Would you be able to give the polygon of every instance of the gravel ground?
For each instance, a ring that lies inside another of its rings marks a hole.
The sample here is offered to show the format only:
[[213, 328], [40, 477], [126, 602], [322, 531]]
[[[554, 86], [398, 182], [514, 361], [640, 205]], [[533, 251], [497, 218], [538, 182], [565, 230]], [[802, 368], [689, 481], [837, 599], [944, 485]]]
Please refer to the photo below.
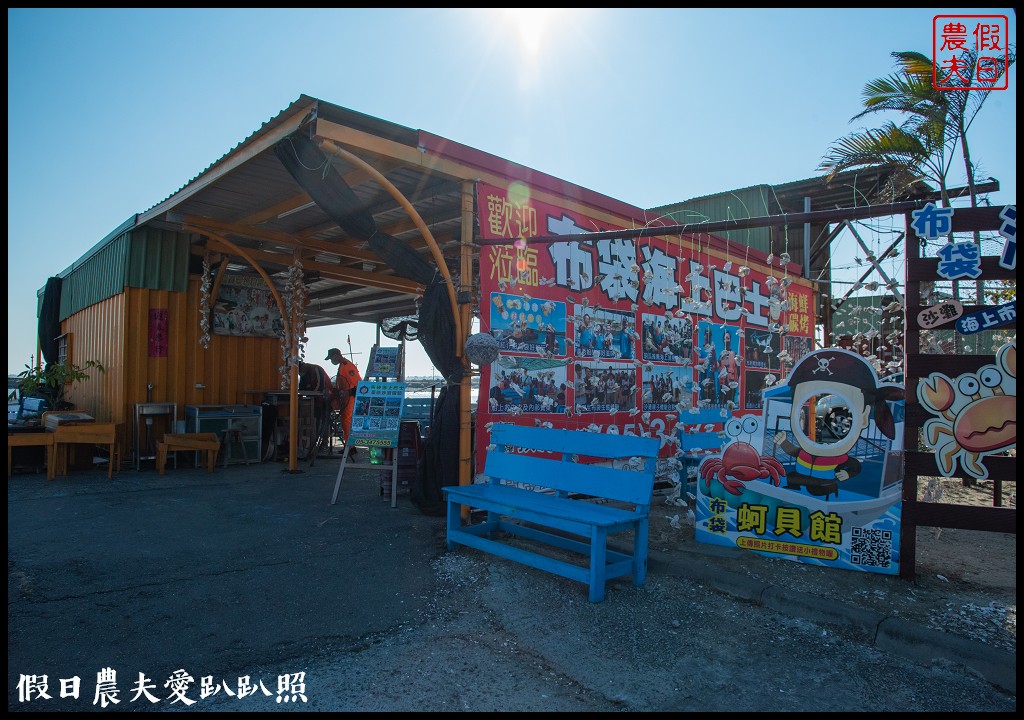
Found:
[[[423, 516], [402, 497], [396, 511], [378, 496], [376, 475], [346, 480], [338, 505], [328, 504], [338, 465], [321, 463], [302, 475], [282, 475], [278, 467], [238, 467], [206, 472], [122, 473], [111, 482], [102, 471], [50, 482], [43, 477], [16, 475], [8, 483], [9, 711], [91, 709], [92, 686], [84, 680], [82, 702], [19, 703], [17, 673], [50, 673], [52, 678], [91, 673], [110, 664], [121, 669], [122, 696], [128, 695], [138, 669], [166, 679], [165, 670], [188, 667], [196, 679], [188, 693], [197, 704], [122, 702], [121, 711], [495, 711], [548, 712], [750, 711], [1013, 712], [1017, 699], [962, 663], [928, 657], [916, 660], [886, 650], [853, 627], [794, 613], [721, 591], [714, 578], [730, 576], [801, 594], [814, 604], [850, 603], [879, 614], [1007, 643], [1013, 654], [993, 650], [1015, 663], [1015, 535], [979, 552], [978, 540], [949, 531], [919, 539], [921, 576], [913, 583], [889, 576], [833, 570], [741, 552], [720, 553], [692, 540], [692, 529], [669, 520], [679, 509], [653, 506], [648, 582], [636, 589], [625, 578], [609, 582], [606, 601], [589, 604], [585, 585], [468, 549], [446, 550], [443, 518]], [[244, 675], [266, 682], [267, 694], [201, 697], [201, 679], [213, 671], [221, 682]], [[303, 698], [278, 693], [278, 680], [301, 678]], [[711, 570], [698, 578], [680, 571], [704, 566]]]
[[[304, 663], [297, 660], [267, 672], [306, 672], [307, 702], [284, 709], [321, 711], [624, 712], [689, 711], [857, 711], [880, 712], [939, 711], [1015, 711], [1015, 695], [1001, 691], [962, 667], [946, 663], [923, 666], [878, 650], [859, 638], [832, 627], [792, 617], [728, 597], [702, 584], [675, 577], [653, 576], [644, 588], [632, 588], [628, 582], [612, 582], [605, 602], [589, 604], [584, 586], [470, 550], [442, 554], [433, 562], [439, 585], [426, 611], [387, 633], [370, 638], [350, 652]], [[261, 709], [230, 698], [204, 700], [204, 711]]]

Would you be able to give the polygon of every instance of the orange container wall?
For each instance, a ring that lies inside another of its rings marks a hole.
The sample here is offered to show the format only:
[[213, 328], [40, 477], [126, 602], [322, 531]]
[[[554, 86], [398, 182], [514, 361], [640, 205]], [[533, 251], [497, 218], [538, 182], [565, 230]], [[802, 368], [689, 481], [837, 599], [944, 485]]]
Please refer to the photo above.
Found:
[[[89, 380], [73, 388], [76, 407], [94, 415], [99, 419], [131, 423], [133, 404], [147, 401], [147, 385], [153, 384], [152, 402], [177, 402], [179, 419], [183, 419], [185, 405], [212, 404], [260, 403], [261, 397], [244, 391], [280, 390], [281, 343], [278, 338], [248, 337], [211, 335], [209, 347], [205, 349], [199, 344], [199, 277], [191, 276], [187, 293], [127, 287], [124, 293], [89, 307], [66, 319], [62, 325], [64, 332], [73, 332], [72, 359], [79, 364], [88, 359], [99, 360], [107, 369], [100, 384]], [[168, 351], [166, 357], [149, 357], [149, 318], [151, 309], [166, 309], [168, 313]]]
[[90, 379], [74, 383], [67, 394], [67, 399], [74, 404], [76, 409], [91, 414], [99, 422], [113, 422], [122, 423], [126, 421], [126, 402], [124, 382], [125, 326], [125, 294], [119, 294], [90, 306], [62, 321], [62, 333], [70, 334], [69, 357], [71, 362], [81, 366], [91, 359], [98, 362], [105, 368], [102, 373], [97, 370], [87, 370]]
[[[140, 338], [137, 342], [129, 341], [126, 348], [127, 394], [129, 404], [146, 401], [147, 384], [154, 384], [152, 400], [156, 402], [176, 402], [179, 406], [179, 418], [184, 417], [184, 405], [213, 404], [258, 403], [261, 398], [243, 391], [279, 389], [280, 339], [272, 338], [211, 335], [208, 349], [200, 346], [199, 277], [191, 276], [187, 293], [153, 290], [130, 289], [127, 314], [129, 338]], [[148, 358], [149, 311], [155, 308], [168, 309], [168, 353], [166, 358]]]

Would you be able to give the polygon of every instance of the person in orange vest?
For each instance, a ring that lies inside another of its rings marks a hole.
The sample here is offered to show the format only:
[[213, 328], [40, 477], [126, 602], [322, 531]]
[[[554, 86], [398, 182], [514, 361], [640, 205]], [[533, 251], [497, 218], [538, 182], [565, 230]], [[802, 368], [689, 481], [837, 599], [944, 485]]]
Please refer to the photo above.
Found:
[[349, 440], [355, 404], [354, 400], [358, 383], [363, 379], [360, 372], [355, 364], [343, 355], [339, 348], [331, 348], [325, 359], [330, 361], [339, 368], [334, 382], [336, 393], [332, 398], [332, 408], [342, 412], [342, 424], [344, 431], [346, 443], [349, 447], [349, 456], [352, 457], [355, 453], [355, 447], [350, 445]]

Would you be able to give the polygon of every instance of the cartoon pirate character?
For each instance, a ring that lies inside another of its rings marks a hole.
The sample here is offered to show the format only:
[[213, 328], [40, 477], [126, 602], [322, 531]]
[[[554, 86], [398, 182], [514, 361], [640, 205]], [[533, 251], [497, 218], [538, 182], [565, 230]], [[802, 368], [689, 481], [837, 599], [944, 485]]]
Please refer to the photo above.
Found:
[[[876, 427], [889, 439], [895, 439], [895, 421], [887, 402], [903, 399], [903, 387], [890, 384], [880, 384], [873, 368], [857, 354], [842, 349], [829, 349], [805, 355], [789, 375], [788, 382], [792, 395], [790, 425], [795, 442], [790, 441], [785, 431], [778, 432], [773, 440], [786, 453], [796, 458], [796, 467], [787, 473], [787, 488], [798, 490], [805, 487], [810, 495], [830, 497], [834, 493], [838, 496], [839, 484], [857, 475], [861, 469], [861, 462], [849, 454], [867, 427], [873, 410]], [[815, 396], [835, 395], [843, 400], [850, 413], [850, 428], [846, 434], [833, 443], [818, 443], [809, 437], [801, 420], [801, 414], [806, 402]]]

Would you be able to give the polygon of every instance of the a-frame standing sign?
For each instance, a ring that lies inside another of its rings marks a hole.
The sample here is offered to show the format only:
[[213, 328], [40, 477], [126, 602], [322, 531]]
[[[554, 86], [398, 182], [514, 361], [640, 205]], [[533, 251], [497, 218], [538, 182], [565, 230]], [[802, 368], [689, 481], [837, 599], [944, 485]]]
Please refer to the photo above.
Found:
[[384, 466], [368, 462], [349, 462], [348, 448], [353, 447], [393, 449], [390, 453], [391, 475], [391, 508], [397, 508], [398, 465], [399, 452], [394, 451], [398, 444], [405, 393], [404, 369], [405, 342], [396, 347], [383, 347], [375, 345], [371, 353], [366, 380], [360, 382], [357, 387], [351, 437], [346, 439], [346, 447], [338, 473], [331, 503], [336, 503], [344, 473], [347, 468], [382, 470]]

